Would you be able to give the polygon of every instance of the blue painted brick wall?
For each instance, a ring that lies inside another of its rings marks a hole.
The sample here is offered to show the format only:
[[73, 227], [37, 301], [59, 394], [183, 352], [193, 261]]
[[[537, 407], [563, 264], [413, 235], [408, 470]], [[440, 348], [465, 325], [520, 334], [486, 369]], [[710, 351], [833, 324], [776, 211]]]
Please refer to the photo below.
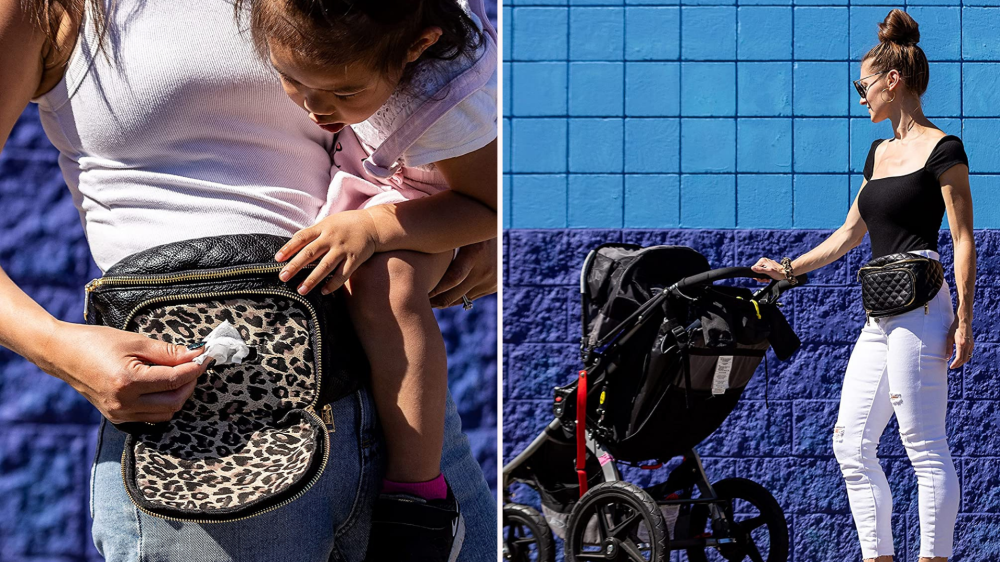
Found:
[[[739, 475], [762, 482], [781, 503], [789, 523], [793, 545], [791, 562], [848, 562], [862, 559], [842, 477], [832, 451], [831, 435], [837, 412], [843, 375], [851, 349], [865, 320], [853, 272], [871, 256], [866, 243], [813, 275], [810, 285], [786, 293], [784, 312], [804, 346], [790, 359], [780, 363], [769, 350], [769, 376], [765, 378], [763, 364], [749, 384], [738, 407], [717, 431], [698, 447], [712, 480]], [[505, 263], [503, 347], [504, 461], [509, 461], [551, 421], [551, 387], [571, 382], [579, 366], [579, 268], [587, 252], [599, 242], [616, 241], [643, 244], [678, 244], [692, 247], [706, 255], [713, 266], [751, 263], [761, 255], [793, 255], [822, 241], [832, 231], [805, 229], [615, 229], [510, 229], [504, 234]], [[1000, 494], [996, 490], [1000, 474], [1000, 434], [993, 430], [1000, 422], [1000, 321], [992, 312], [1000, 302], [1000, 230], [980, 230], [975, 233], [980, 259], [973, 327], [977, 351], [971, 363], [949, 373], [948, 436], [962, 491], [954, 561], [1000, 560]], [[915, 478], [893, 419], [883, 435], [878, 451], [893, 494], [895, 548], [899, 562], [916, 562], [919, 542]], [[677, 461], [658, 471], [627, 472], [628, 477], [641, 485], [662, 480]], [[943, 230], [939, 241], [946, 268], [951, 269], [950, 236]], [[538, 502], [531, 490], [516, 486], [516, 501]], [[687, 558], [675, 552], [669, 560], [679, 562]]]
[[[99, 413], [70, 386], [47, 375], [12, 352], [0, 346], [0, 562], [93, 562], [102, 559], [91, 541], [88, 491]], [[35, 107], [31, 105], [18, 122], [0, 156], [0, 265], [21, 288], [59, 319], [76, 322], [81, 318], [84, 284], [101, 273], [93, 263], [77, 213], [56, 162], [56, 154], [41, 129]], [[477, 301], [473, 311], [448, 310], [437, 313], [449, 355], [449, 386], [461, 414], [465, 433], [491, 487], [495, 489], [497, 462], [497, 421], [496, 402], [497, 372], [497, 298], [486, 297]]]
[[[990, 314], [1000, 300], [1000, 155], [995, 140], [1000, 134], [1000, 42], [1000, 0], [909, 0], [903, 4], [871, 0], [513, 0], [506, 11], [505, 39], [524, 48], [507, 52], [505, 87], [513, 91], [514, 102], [504, 106], [505, 124], [515, 132], [505, 158], [504, 413], [504, 458], [509, 461], [551, 418], [551, 387], [569, 381], [578, 368], [579, 307], [576, 285], [581, 261], [588, 250], [602, 241], [684, 244], [702, 251], [715, 266], [753, 263], [759, 256], [797, 255], [816, 244], [841, 224], [862, 180], [861, 172], [871, 141], [892, 135], [887, 124], [871, 124], [850, 83], [860, 73], [858, 60], [876, 41], [877, 25], [893, 7], [907, 9], [921, 25], [921, 44], [931, 63], [931, 81], [923, 102], [926, 113], [943, 131], [963, 137], [969, 155], [979, 261], [975, 319], [976, 357], [966, 367], [950, 373], [949, 438], [963, 489], [954, 560], [1000, 560], [1000, 493], [1000, 442], [991, 430], [998, 423], [1000, 326]], [[846, 362], [863, 320], [853, 273], [867, 257], [867, 244], [815, 274], [811, 286], [789, 292], [787, 313], [805, 346], [788, 362], [772, 361], [766, 409], [762, 368], [735, 412], [701, 448], [713, 478], [748, 474], [771, 489], [788, 514], [795, 562], [833, 562], [861, 560], [845, 489], [830, 441]], [[916, 562], [919, 537], [914, 476], [893, 421], [878, 448], [893, 491], [897, 561]], [[566, 71], [536, 87], [519, 65], [542, 60], [552, 72]], [[544, 30], [532, 25], [522, 32], [521, 15], [544, 7], [552, 17]], [[950, 268], [950, 238], [944, 229], [940, 245]], [[664, 474], [628, 474], [640, 484]], [[516, 488], [520, 499], [537, 501], [524, 487]], [[599, 131], [584, 120], [600, 118]], [[609, 19], [594, 23], [597, 12]]]

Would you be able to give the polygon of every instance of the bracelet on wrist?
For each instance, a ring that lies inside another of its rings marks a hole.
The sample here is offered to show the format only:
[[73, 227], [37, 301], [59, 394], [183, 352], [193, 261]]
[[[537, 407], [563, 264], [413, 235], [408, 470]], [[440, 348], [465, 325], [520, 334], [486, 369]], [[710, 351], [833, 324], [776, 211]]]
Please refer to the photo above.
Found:
[[780, 263], [784, 270], [784, 274], [787, 281], [793, 286], [797, 284], [798, 282], [797, 278], [795, 277], [791, 263], [791, 259], [788, 257], [783, 257]]

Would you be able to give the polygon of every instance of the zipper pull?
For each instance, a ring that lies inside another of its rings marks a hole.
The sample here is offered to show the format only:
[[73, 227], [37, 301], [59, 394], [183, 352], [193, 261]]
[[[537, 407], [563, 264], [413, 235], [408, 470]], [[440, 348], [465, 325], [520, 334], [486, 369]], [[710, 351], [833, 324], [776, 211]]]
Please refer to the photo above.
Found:
[[870, 324], [870, 319], [869, 312], [866, 308], [865, 312], [866, 320], [866, 326]]
[[101, 278], [92, 280], [85, 285], [85, 292], [84, 313], [83, 311], [84, 319], [85, 324], [88, 318], [89, 306], [91, 295], [91, 293], [99, 287], [101, 283]]
[[929, 307], [929, 303], [925, 303], [924, 306], [925, 315], [929, 314], [928, 313]]
[[322, 407], [321, 413], [321, 418], [326, 425], [329, 432], [334, 432], [336, 431], [334, 419], [333, 414], [333, 409], [331, 404], [327, 404]]

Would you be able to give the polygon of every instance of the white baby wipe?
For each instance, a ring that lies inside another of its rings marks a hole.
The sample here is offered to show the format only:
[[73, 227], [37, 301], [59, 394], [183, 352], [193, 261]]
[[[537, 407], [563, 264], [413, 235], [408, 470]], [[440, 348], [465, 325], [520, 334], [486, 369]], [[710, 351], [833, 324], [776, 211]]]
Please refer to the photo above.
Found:
[[239, 364], [246, 358], [250, 350], [235, 327], [225, 320], [205, 338], [204, 352], [192, 361], [200, 365], [209, 359], [214, 359], [216, 365]]

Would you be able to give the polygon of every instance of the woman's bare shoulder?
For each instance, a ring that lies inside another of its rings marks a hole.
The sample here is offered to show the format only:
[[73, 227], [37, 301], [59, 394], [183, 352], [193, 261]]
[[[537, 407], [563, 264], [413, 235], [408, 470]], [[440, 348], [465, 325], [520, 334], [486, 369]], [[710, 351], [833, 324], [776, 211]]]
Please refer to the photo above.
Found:
[[[46, 42], [46, 46], [43, 53], [43, 75], [37, 91], [35, 97], [45, 94], [53, 88], [61, 81], [72, 53], [76, 45], [79, 34], [81, 19], [80, 15], [83, 11], [82, 2], [77, 6], [70, 7], [59, 2], [52, 2], [50, 10], [50, 15], [52, 28], [51, 36]], [[72, 2], [75, 0], [66, 0]]]

